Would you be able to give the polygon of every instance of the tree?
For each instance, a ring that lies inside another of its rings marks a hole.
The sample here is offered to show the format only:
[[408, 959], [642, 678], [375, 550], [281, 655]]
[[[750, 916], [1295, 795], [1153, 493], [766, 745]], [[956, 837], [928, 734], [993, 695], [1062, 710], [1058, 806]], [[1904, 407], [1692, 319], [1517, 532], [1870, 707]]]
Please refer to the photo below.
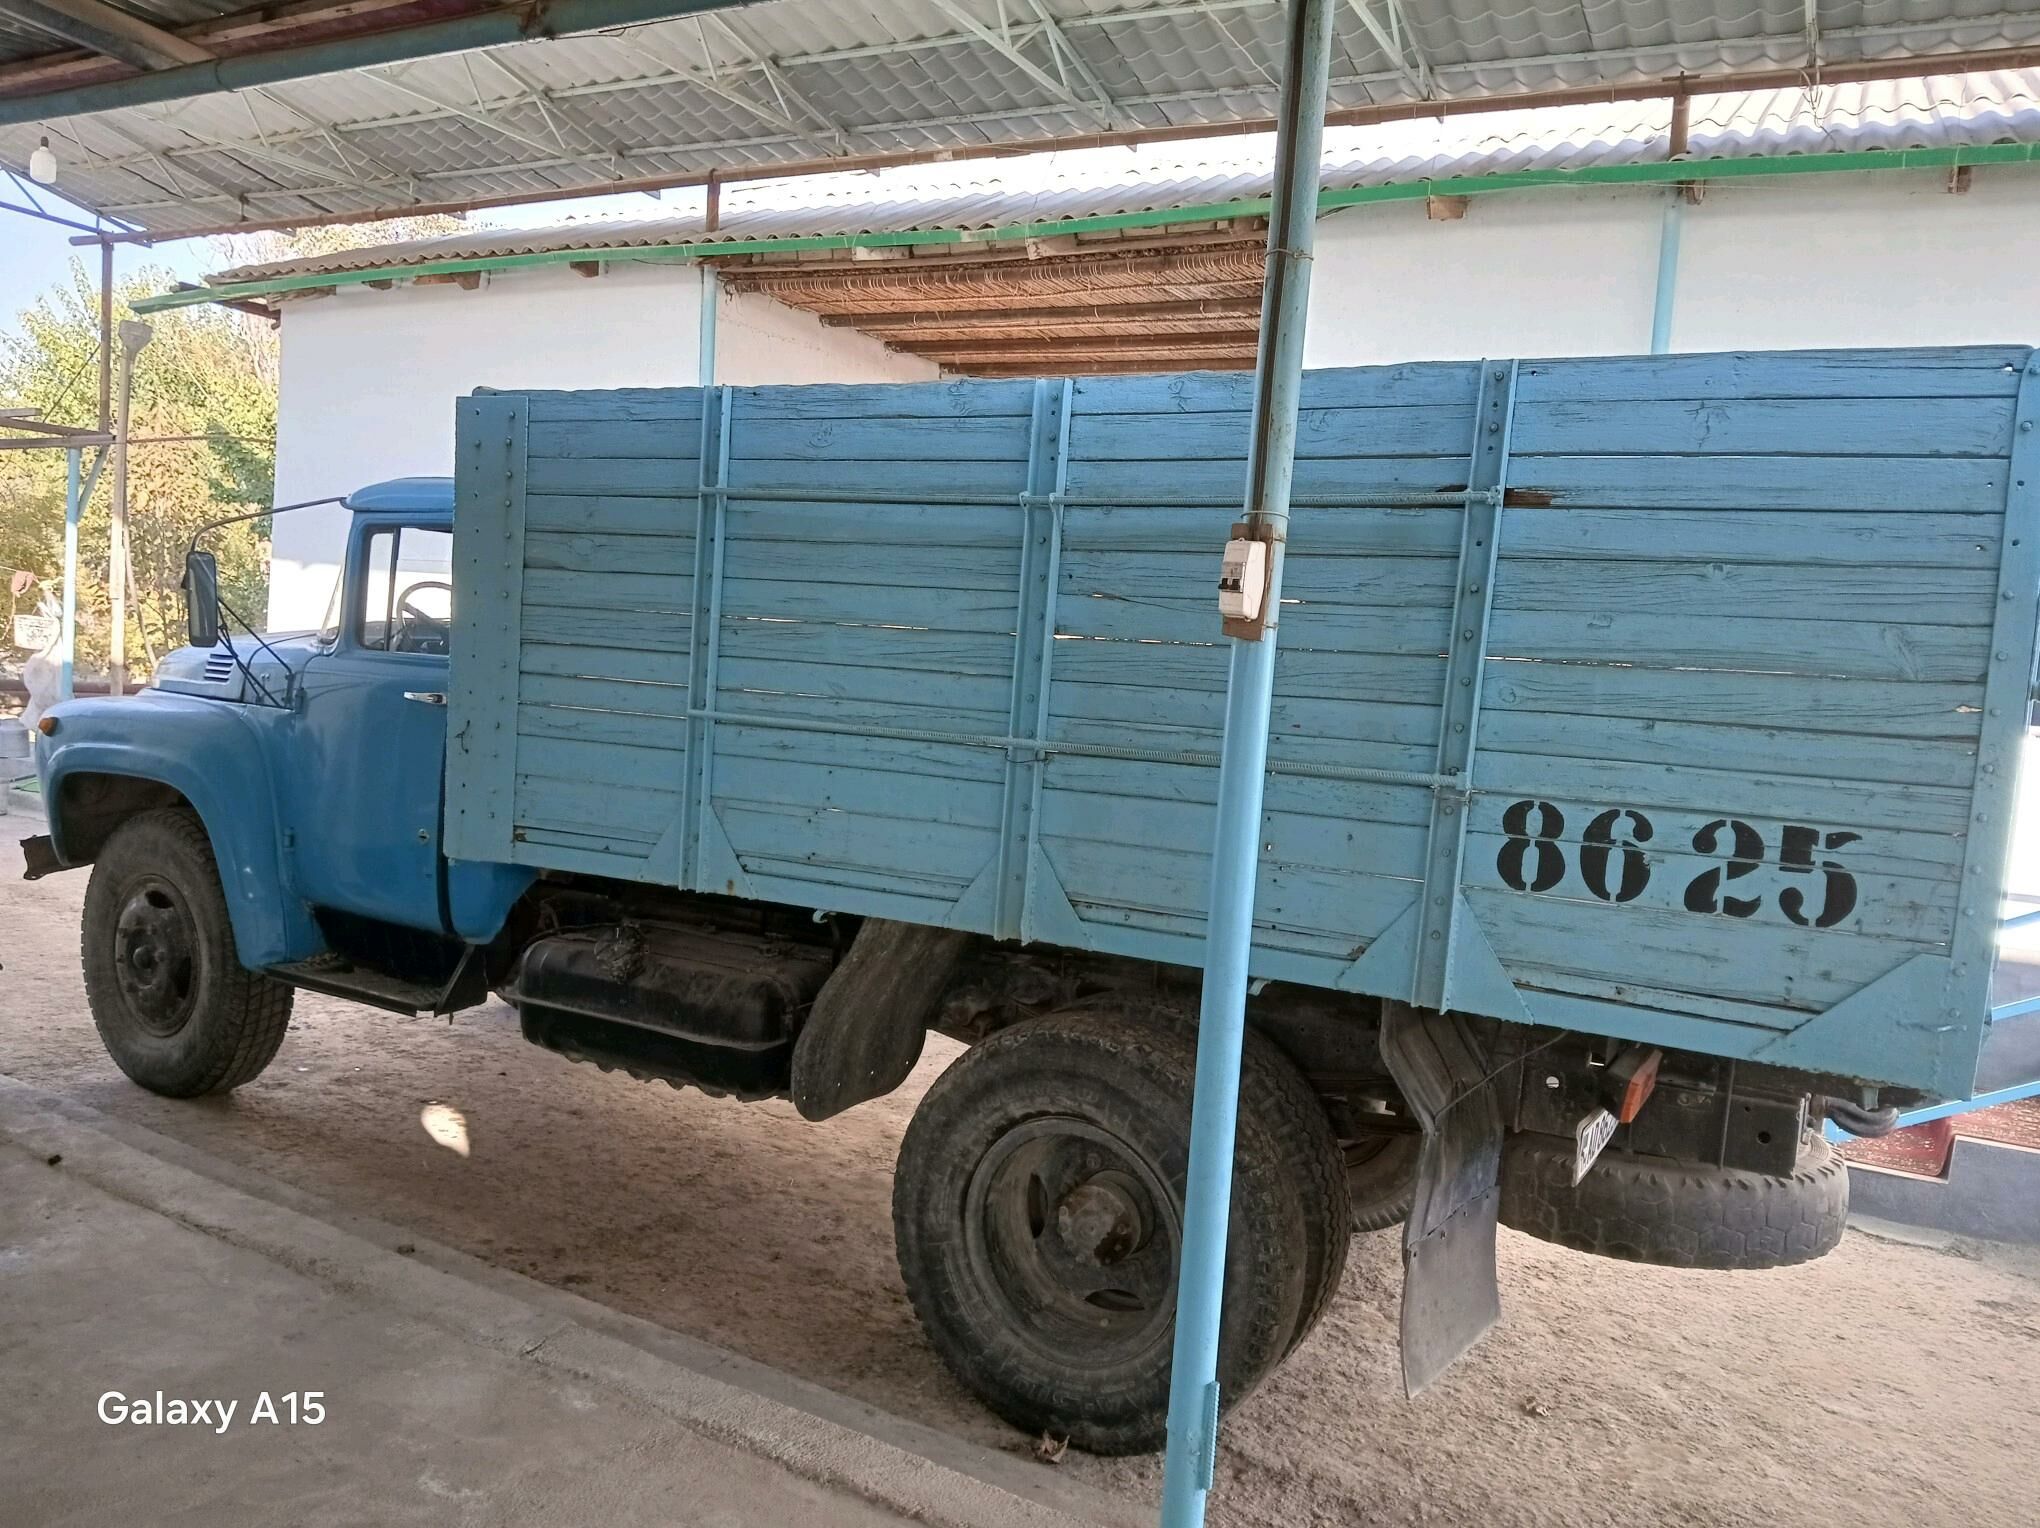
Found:
[[[126, 645], [131, 667], [144, 676], [158, 654], [182, 643], [181, 571], [192, 537], [209, 522], [273, 504], [278, 343], [275, 328], [261, 319], [214, 306], [192, 306], [157, 315], [135, 369], [129, 461], [130, 555], [134, 583]], [[0, 407], [30, 407], [57, 424], [97, 424], [98, 289], [82, 262], [74, 260], [67, 276], [18, 315], [13, 332], [0, 334]], [[51, 582], [61, 575], [65, 456], [60, 450], [0, 451], [0, 569], [24, 568]], [[285, 260], [459, 231], [459, 219], [431, 216], [215, 240], [219, 265]], [[108, 544], [112, 474], [104, 471], [80, 522], [79, 668], [103, 669], [109, 650]], [[234, 609], [260, 622], [267, 605], [269, 525], [266, 517], [212, 530], [204, 542], [219, 558], [222, 594]], [[132, 316], [131, 302], [174, 285], [161, 268], [142, 267], [116, 282], [114, 322]]]
[[[143, 671], [158, 653], [181, 643], [182, 607], [178, 592], [184, 552], [202, 525], [267, 503], [275, 423], [275, 338], [268, 325], [222, 309], [197, 307], [159, 316], [135, 369], [129, 463], [130, 542], [135, 596], [129, 606], [127, 645]], [[78, 425], [97, 423], [98, 293], [82, 262], [73, 262], [67, 279], [46, 292], [17, 318], [17, 332], [0, 337], [0, 405], [33, 407], [50, 421]], [[0, 560], [55, 580], [61, 568], [65, 464], [61, 450], [0, 452]], [[105, 471], [80, 523], [80, 669], [102, 668], [109, 648], [107, 544], [110, 524], [111, 473]], [[207, 539], [220, 560], [223, 590], [238, 609], [264, 609], [268, 573], [267, 524], [257, 521], [221, 529]], [[131, 302], [172, 284], [166, 271], [144, 267], [117, 283], [115, 321], [131, 315]]]

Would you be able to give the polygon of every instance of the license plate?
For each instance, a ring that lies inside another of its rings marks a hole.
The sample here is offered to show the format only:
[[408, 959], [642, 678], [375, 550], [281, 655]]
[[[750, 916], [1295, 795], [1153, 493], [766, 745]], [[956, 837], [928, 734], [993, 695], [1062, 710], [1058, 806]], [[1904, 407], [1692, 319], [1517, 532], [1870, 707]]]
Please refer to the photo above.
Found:
[[1576, 1187], [1594, 1164], [1608, 1143], [1619, 1124], [1617, 1117], [1606, 1108], [1597, 1108], [1582, 1118], [1575, 1127], [1576, 1148], [1571, 1183]]

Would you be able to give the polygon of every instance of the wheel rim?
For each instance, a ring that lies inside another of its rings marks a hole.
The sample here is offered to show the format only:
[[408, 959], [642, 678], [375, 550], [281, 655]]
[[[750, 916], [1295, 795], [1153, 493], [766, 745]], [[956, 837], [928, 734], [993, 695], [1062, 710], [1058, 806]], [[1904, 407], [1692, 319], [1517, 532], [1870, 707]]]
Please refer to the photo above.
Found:
[[197, 999], [197, 927], [178, 889], [160, 877], [146, 876], [131, 884], [115, 924], [114, 972], [124, 1005], [141, 1028], [153, 1035], [165, 1038], [179, 1033], [190, 1019]]
[[993, 1143], [972, 1172], [964, 1202], [966, 1244], [972, 1273], [982, 1292], [1002, 1308], [1009, 1330], [1059, 1365], [1096, 1369], [1116, 1367], [1167, 1340], [1175, 1303], [1180, 1217], [1173, 1195], [1140, 1152], [1113, 1133], [1073, 1117], [1048, 1116], [1017, 1124]]

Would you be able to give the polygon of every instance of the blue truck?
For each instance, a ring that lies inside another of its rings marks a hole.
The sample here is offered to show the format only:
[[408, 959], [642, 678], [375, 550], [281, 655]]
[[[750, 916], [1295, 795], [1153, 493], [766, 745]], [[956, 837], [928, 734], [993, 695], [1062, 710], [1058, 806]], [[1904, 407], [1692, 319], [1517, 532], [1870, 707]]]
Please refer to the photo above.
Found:
[[[897, 1161], [894, 1228], [905, 1287], [942, 1359], [1000, 1415], [1106, 1453], [1162, 1442], [1227, 653], [1212, 587], [1244, 477], [1250, 383], [1196, 374], [1040, 381], [474, 394], [457, 404], [456, 475], [360, 489], [331, 616], [319, 632], [256, 636], [222, 610], [202, 546], [187, 567], [192, 646], [166, 658], [145, 698], [61, 704], [36, 740], [50, 832], [26, 844], [29, 875], [91, 864], [81, 946], [91, 1011], [112, 1058], [142, 1087], [192, 1097], [248, 1082], [276, 1055], [300, 989], [416, 1014], [506, 1000], [535, 1044], [609, 1070], [830, 1116], [900, 1085], [934, 1030], [969, 1044], [922, 1098]], [[1229, 1404], [1272, 1370], [1324, 1314], [1354, 1232], [1420, 1220], [1473, 1228], [1447, 1260], [1411, 1231], [1405, 1313], [1491, 1291], [1496, 1222], [1594, 1254], [1713, 1269], [1771, 1268], [1824, 1254], [1841, 1236], [1848, 1182], [1820, 1124], [1874, 1134], [1904, 1105], [1967, 1094], [1984, 1030], [2036, 641], [2039, 365], [2023, 347], [1427, 364], [1306, 377], [1271, 736], [1220, 1372]]]

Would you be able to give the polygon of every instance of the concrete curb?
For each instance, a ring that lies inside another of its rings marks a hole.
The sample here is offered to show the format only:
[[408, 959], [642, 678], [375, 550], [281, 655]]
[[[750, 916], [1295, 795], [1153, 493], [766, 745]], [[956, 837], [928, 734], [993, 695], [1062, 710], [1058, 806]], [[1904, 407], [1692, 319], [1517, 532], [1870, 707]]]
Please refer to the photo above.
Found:
[[949, 1437], [712, 1347], [485, 1263], [387, 1224], [334, 1212], [312, 1196], [0, 1073], [0, 1136], [40, 1155], [62, 1154], [61, 1167], [115, 1197], [270, 1260], [335, 1290], [389, 1307], [475, 1344], [627, 1393], [699, 1434], [763, 1457], [804, 1478], [848, 1492], [917, 1521], [960, 1528], [1128, 1528], [1150, 1521], [1150, 1511], [1024, 1461]]
[[2040, 1247], [2040, 1151], [1958, 1135], [1955, 1140], [1947, 1179], [1929, 1179], [1858, 1163], [1850, 1164], [1851, 1214], [1948, 1233], [1961, 1238]]

